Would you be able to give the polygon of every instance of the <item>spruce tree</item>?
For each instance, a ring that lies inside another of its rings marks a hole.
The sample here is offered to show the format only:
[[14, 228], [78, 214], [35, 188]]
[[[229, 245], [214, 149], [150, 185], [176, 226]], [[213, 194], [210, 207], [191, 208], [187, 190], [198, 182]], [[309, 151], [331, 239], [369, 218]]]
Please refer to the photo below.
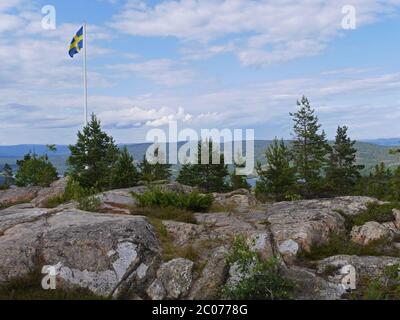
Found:
[[271, 199], [277, 201], [282, 201], [291, 199], [295, 194], [295, 185], [296, 179], [295, 174], [295, 170], [290, 163], [290, 152], [283, 140], [279, 140], [275, 138], [271, 145], [266, 149], [265, 155], [267, 162], [267, 167], [265, 170], [259, 162], [256, 168], [259, 178], [256, 187], [256, 193], [258, 197], [265, 199]]
[[326, 164], [326, 156], [329, 150], [329, 146], [326, 139], [325, 131], [319, 132], [321, 126], [318, 122], [318, 118], [315, 114], [307, 98], [303, 97], [298, 103], [299, 110], [295, 113], [289, 114], [293, 117], [294, 125], [294, 138], [292, 150], [293, 159], [296, 169], [298, 178], [302, 185], [302, 194], [307, 198], [318, 196], [322, 186], [321, 181], [322, 172]]
[[15, 181], [17, 186], [21, 187], [32, 186], [36, 186], [47, 187], [58, 178], [57, 170], [48, 159], [48, 155], [46, 154], [39, 156], [36, 154], [30, 152], [24, 156], [24, 160], [18, 160], [17, 163], [18, 168], [15, 177]]
[[163, 155], [159, 149], [160, 148], [156, 148], [154, 155], [154, 159], [151, 159], [151, 162], [149, 162], [145, 155], [142, 162], [139, 165], [140, 176], [140, 180], [144, 182], [149, 183], [160, 181], [169, 181], [171, 178], [172, 172], [171, 174], [172, 166], [169, 164], [160, 163]]
[[126, 146], [120, 151], [117, 160], [112, 171], [111, 180], [111, 188], [115, 189], [132, 187], [137, 185], [139, 180], [139, 174], [135, 165], [133, 157], [130, 154]]
[[[184, 164], [177, 179], [178, 182], [191, 186], [197, 187], [206, 192], [221, 192], [226, 191], [227, 187], [226, 183], [226, 179], [229, 175], [228, 166], [224, 162], [224, 156], [215, 147], [212, 141], [198, 142], [198, 150], [196, 155], [198, 160], [198, 164]], [[207, 150], [208, 147], [208, 163], [202, 163], [202, 152]], [[213, 158], [219, 158], [219, 164], [213, 164]]]
[[349, 195], [354, 189], [356, 183], [360, 176], [360, 171], [363, 167], [356, 164], [356, 156], [357, 150], [354, 146], [356, 142], [351, 140], [347, 135], [348, 128], [346, 126], [340, 127], [339, 125], [337, 132], [334, 145], [332, 147], [329, 154], [329, 163], [326, 175], [326, 180], [330, 190], [332, 190], [334, 195]]
[[391, 183], [393, 175], [390, 169], [386, 167], [386, 166], [383, 162], [378, 165], [376, 165], [373, 172], [371, 172], [367, 180], [367, 183], [363, 186], [366, 188], [363, 194], [373, 197], [375, 197], [381, 200], [387, 200], [390, 196], [390, 191]]
[[4, 185], [7, 187], [11, 186], [11, 185], [13, 181], [13, 171], [11, 166], [7, 163], [6, 163], [3, 168], [3, 172], [4, 181]]
[[247, 176], [239, 175], [236, 174], [236, 170], [241, 168], [245, 168], [246, 164], [240, 156], [238, 163], [236, 161], [234, 164], [234, 169], [232, 173], [230, 175], [230, 186], [232, 190], [245, 189], [250, 190], [251, 188], [250, 184], [247, 181]]
[[388, 200], [399, 202], [400, 200], [400, 167], [397, 167], [392, 176], [390, 182], [390, 196]]
[[77, 144], [69, 146], [71, 154], [67, 161], [68, 165], [68, 174], [84, 188], [94, 188], [98, 190], [104, 190], [109, 188], [111, 183], [111, 174], [118, 157], [118, 149], [112, 137], [103, 132], [101, 127], [101, 123], [93, 113], [91, 119], [88, 125], [84, 127], [83, 132], [79, 131], [77, 135], [78, 137]]

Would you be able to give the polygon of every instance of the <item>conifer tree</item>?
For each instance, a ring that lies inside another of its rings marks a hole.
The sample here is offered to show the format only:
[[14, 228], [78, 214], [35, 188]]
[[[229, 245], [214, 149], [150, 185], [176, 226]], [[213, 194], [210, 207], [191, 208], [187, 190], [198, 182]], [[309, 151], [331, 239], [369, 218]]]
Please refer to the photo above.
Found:
[[58, 178], [57, 170], [56, 169], [49, 160], [47, 154], [40, 156], [34, 153], [30, 152], [24, 156], [24, 160], [17, 160], [17, 166], [18, 166], [15, 178], [16, 185], [20, 187], [31, 186], [38, 186], [47, 187]]
[[[227, 187], [226, 183], [226, 179], [229, 174], [228, 167], [225, 163], [223, 154], [217, 150], [212, 141], [198, 142], [198, 150], [196, 155], [198, 162], [197, 164], [184, 164], [177, 179], [178, 182], [191, 186], [197, 187], [206, 192], [221, 192], [226, 191]], [[202, 158], [205, 158], [205, 154], [206, 150], [208, 153], [208, 163], [202, 163]], [[219, 163], [213, 165], [213, 158], [219, 158]], [[204, 157], [201, 157], [203, 153]]]
[[294, 125], [294, 138], [292, 150], [293, 159], [299, 181], [302, 183], [302, 194], [307, 198], [318, 196], [321, 188], [321, 178], [326, 162], [326, 156], [329, 150], [329, 146], [326, 139], [325, 131], [319, 132], [321, 126], [318, 122], [318, 118], [315, 114], [307, 98], [303, 97], [298, 103], [299, 110], [295, 113], [289, 114], [293, 117]]
[[139, 165], [140, 176], [140, 180], [145, 182], [150, 183], [158, 181], [170, 181], [172, 173], [171, 172], [172, 169], [170, 164], [166, 164], [162, 163], [161, 159], [163, 158], [163, 154], [161, 152], [159, 148], [156, 148], [154, 155], [154, 159], [151, 159], [151, 162], [149, 162], [145, 155], [142, 162]]
[[246, 167], [246, 163], [242, 157], [239, 157], [238, 161], [234, 163], [234, 169], [232, 173], [230, 175], [230, 186], [232, 190], [245, 189], [250, 190], [251, 188], [250, 184], [247, 181], [247, 176], [239, 175], [236, 174], [236, 170], [241, 168], [245, 168]]
[[3, 170], [4, 184], [7, 188], [8, 187], [12, 184], [13, 180], [13, 171], [11, 166], [7, 163], [6, 163], [3, 168]]
[[137, 185], [139, 180], [139, 174], [137, 169], [134, 163], [134, 159], [130, 154], [126, 146], [120, 151], [117, 160], [112, 171], [111, 180], [111, 188], [115, 189], [132, 187]]
[[98, 190], [109, 189], [111, 180], [111, 174], [118, 157], [118, 150], [113, 138], [102, 131], [101, 123], [92, 113], [91, 120], [88, 125], [84, 127], [83, 132], [79, 131], [77, 143], [69, 146], [71, 154], [67, 161], [68, 165], [68, 174], [84, 188], [94, 188]]
[[295, 185], [296, 179], [295, 174], [295, 170], [290, 163], [290, 152], [283, 140], [279, 141], [276, 137], [266, 151], [265, 155], [267, 162], [267, 167], [265, 170], [259, 162], [256, 168], [259, 178], [256, 187], [256, 192], [257, 196], [266, 199], [272, 199], [276, 201], [281, 201], [288, 200], [295, 195]]
[[388, 200], [390, 197], [390, 192], [393, 175], [389, 168], [388, 169], [382, 161], [381, 163], [376, 165], [374, 169], [369, 175], [368, 177], [362, 177], [359, 181], [357, 188], [359, 194], [367, 196], [377, 198], [381, 200]]
[[356, 142], [351, 140], [347, 135], [348, 128], [346, 126], [340, 127], [339, 125], [337, 132], [334, 145], [332, 147], [329, 154], [329, 163], [326, 175], [326, 180], [330, 190], [332, 190], [334, 195], [349, 195], [354, 189], [356, 183], [360, 176], [360, 171], [363, 167], [356, 164], [356, 156], [357, 150], [354, 146]]

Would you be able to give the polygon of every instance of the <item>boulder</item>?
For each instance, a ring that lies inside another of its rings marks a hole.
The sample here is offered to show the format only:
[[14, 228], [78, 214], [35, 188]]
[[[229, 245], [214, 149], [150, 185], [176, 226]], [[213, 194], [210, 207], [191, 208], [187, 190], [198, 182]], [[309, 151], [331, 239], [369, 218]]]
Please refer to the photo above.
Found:
[[400, 266], [400, 258], [389, 257], [379, 256], [359, 256], [339, 255], [337, 256], [333, 256], [320, 261], [317, 264], [317, 273], [321, 274], [326, 273], [326, 270], [334, 270], [330, 272], [334, 273], [338, 270], [346, 266], [350, 265], [354, 267], [356, 271], [356, 279], [365, 276], [371, 278], [371, 279], [378, 278], [381, 276], [387, 267], [399, 264]]
[[228, 275], [229, 268], [227, 263], [226, 258], [228, 251], [226, 247], [221, 246], [214, 250], [208, 258], [205, 266], [203, 270], [199, 279], [195, 281], [192, 287], [189, 297], [190, 299], [199, 300], [203, 300], [214, 299], [217, 297], [220, 288], [224, 283]]
[[296, 283], [295, 289], [294, 296], [297, 300], [340, 300], [346, 292], [343, 286], [339, 283], [335, 283], [328, 281], [322, 277], [318, 275], [312, 270], [305, 268], [295, 266], [291, 266], [282, 270], [283, 275]]
[[21, 188], [13, 188], [6, 190], [0, 191], [0, 209], [22, 203], [25, 203], [29, 202], [37, 196], [39, 192], [42, 188], [40, 187], [25, 187]]
[[185, 223], [173, 221], [162, 221], [163, 224], [172, 238], [174, 245], [179, 246], [190, 245], [194, 243], [198, 239], [200, 234], [205, 231], [204, 226]]
[[50, 187], [41, 189], [38, 193], [36, 197], [36, 198], [31, 201], [32, 203], [35, 207], [44, 208], [47, 206], [49, 201], [55, 198], [63, 196], [65, 192], [68, 183], [68, 179], [66, 178], [62, 178], [50, 184]]
[[390, 229], [382, 224], [374, 221], [370, 221], [372, 222], [368, 222], [362, 226], [354, 226], [351, 232], [351, 240], [356, 243], [362, 245], [367, 245], [374, 241], [385, 239], [390, 239], [392, 236]]
[[49, 215], [52, 210], [46, 209], [33, 208], [31, 204], [23, 204], [10, 207], [1, 211], [0, 212], [0, 234], [4, 234], [5, 231], [20, 224], [37, 221], [37, 220], [42, 219]]
[[376, 199], [365, 197], [341, 197], [337, 198], [329, 199], [308, 200], [277, 203], [269, 206], [267, 214], [270, 227], [272, 233], [278, 249], [287, 263], [293, 263], [296, 259], [297, 254], [302, 250], [309, 251], [312, 246], [326, 243], [329, 239], [330, 233], [344, 234], [346, 230], [344, 217], [341, 215], [354, 215], [360, 210], [365, 209], [367, 204], [376, 200]]
[[157, 279], [153, 281], [147, 290], [147, 293], [151, 299], [155, 300], [172, 299], [177, 299], [186, 297], [192, 284], [193, 277], [192, 273], [194, 264], [192, 261], [181, 258], [177, 258], [161, 265], [161, 266], [157, 272]]
[[244, 235], [248, 237], [252, 235], [258, 231], [253, 224], [245, 221], [241, 216], [232, 213], [220, 212], [222, 213], [217, 213], [195, 214], [195, 218], [197, 223], [205, 227], [208, 233], [200, 235], [205, 239], [214, 239], [229, 240], [236, 236], [240, 235]]
[[251, 194], [249, 190], [245, 189], [241, 189], [228, 193], [221, 194], [221, 193], [213, 193], [215, 203], [221, 206], [225, 206], [230, 207], [238, 211], [243, 211], [249, 208], [258, 204], [256, 198]]
[[0, 284], [24, 276], [45, 265], [56, 266], [58, 285], [66, 288], [83, 287], [100, 296], [116, 296], [122, 287], [131, 289], [128, 296], [143, 296], [148, 285], [153, 280], [155, 275], [151, 271], [157, 268], [160, 258], [160, 246], [152, 227], [144, 217], [124, 216], [90, 213], [77, 210], [72, 210], [48, 212], [33, 211], [29, 208], [27, 212], [15, 212], [6, 216], [10, 220], [22, 222], [6, 230], [0, 238]]
[[264, 232], [255, 232], [251, 234], [248, 240], [249, 244], [251, 250], [258, 253], [260, 257], [263, 261], [266, 261], [272, 258], [273, 258], [274, 254], [272, 245], [270, 235], [267, 231], [262, 231]]
[[132, 193], [133, 191], [138, 189], [136, 188], [132, 188], [128, 189], [113, 190], [102, 193], [95, 196], [94, 197], [99, 200], [100, 204], [99, 211], [101, 212], [119, 214], [130, 214], [130, 208], [136, 206], [137, 202]]
[[396, 209], [393, 209], [393, 213], [395, 218], [395, 222], [394, 222], [397, 229], [400, 229], [400, 210]]

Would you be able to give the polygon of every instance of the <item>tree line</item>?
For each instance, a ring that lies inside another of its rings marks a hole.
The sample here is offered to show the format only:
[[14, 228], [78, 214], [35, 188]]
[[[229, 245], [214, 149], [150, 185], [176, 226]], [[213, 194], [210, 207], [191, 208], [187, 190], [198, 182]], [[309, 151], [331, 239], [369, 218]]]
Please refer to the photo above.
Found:
[[[259, 199], [269, 201], [278, 201], [350, 195], [368, 195], [381, 199], [400, 200], [400, 167], [393, 172], [380, 163], [369, 176], [363, 176], [359, 173], [364, 167], [357, 164], [355, 142], [348, 137], [348, 127], [338, 126], [334, 144], [330, 144], [308, 99], [304, 96], [298, 103], [298, 110], [290, 115], [293, 121], [292, 141], [285, 143], [283, 139], [276, 138], [264, 153], [266, 165], [257, 162], [256, 170], [258, 177], [255, 192]], [[119, 149], [113, 138], [102, 130], [100, 121], [93, 114], [91, 120], [85, 128], [77, 133], [77, 142], [69, 147], [71, 153], [67, 161], [66, 175], [82, 188], [100, 191], [130, 187], [157, 182], [169, 182], [172, 178], [172, 165], [149, 162], [145, 156], [138, 165], [126, 147]], [[221, 192], [243, 188], [250, 189], [246, 177], [238, 176], [225, 164], [224, 157], [212, 140], [199, 142], [197, 152], [198, 164], [185, 163], [181, 166], [176, 180], [183, 184], [199, 188], [205, 192]], [[40, 156], [31, 152], [17, 162], [17, 171], [14, 179], [11, 167], [7, 163], [2, 171], [5, 181], [3, 188], [14, 183], [18, 186], [38, 185], [47, 186], [58, 178], [57, 172], [46, 153]], [[202, 164], [202, 150], [208, 150], [209, 164]], [[220, 164], [211, 164], [214, 158], [220, 159]], [[54, 146], [49, 146], [49, 151], [54, 151]], [[246, 165], [242, 163], [234, 166], [238, 167]]]

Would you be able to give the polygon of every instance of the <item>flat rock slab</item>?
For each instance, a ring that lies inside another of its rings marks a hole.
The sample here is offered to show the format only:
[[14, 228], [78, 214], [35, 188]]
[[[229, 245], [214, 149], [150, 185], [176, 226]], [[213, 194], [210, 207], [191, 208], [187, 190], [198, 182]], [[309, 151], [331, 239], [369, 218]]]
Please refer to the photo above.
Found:
[[[345, 221], [343, 215], [354, 215], [365, 209], [368, 203], [378, 201], [374, 198], [362, 197], [338, 197], [340, 198], [327, 199], [309, 200], [277, 203], [269, 206], [267, 214], [269, 224], [278, 248], [285, 259], [286, 262], [292, 263], [297, 255], [302, 250], [309, 251], [312, 246], [326, 243], [329, 239], [330, 233], [345, 234]], [[298, 243], [298, 250], [297, 247], [294, 242]]]
[[0, 284], [23, 276], [44, 265], [56, 266], [59, 285], [69, 287], [79, 286], [89, 289], [94, 293], [103, 296], [108, 296], [117, 292], [119, 287], [123, 285], [125, 280], [129, 278], [129, 286], [133, 291], [140, 290], [131, 285], [138, 281], [152, 281], [153, 275], [147, 274], [148, 270], [154, 269], [160, 255], [159, 243], [152, 227], [145, 217], [113, 215], [90, 213], [77, 210], [68, 210], [51, 214], [30, 209], [25, 209], [3, 216], [12, 221], [23, 221], [8, 229], [0, 237]]
[[379, 278], [388, 266], [389, 267], [395, 265], [400, 265], [400, 258], [391, 257], [369, 256], [359, 256], [340, 255], [336, 256], [333, 256], [320, 261], [318, 263], [317, 273], [323, 273], [327, 270], [328, 266], [330, 270], [340, 269], [342, 267], [350, 265], [354, 267], [357, 273], [357, 277], [366, 276], [372, 278]]
[[17, 204], [29, 202], [37, 196], [39, 192], [42, 188], [40, 187], [26, 187], [22, 188], [13, 188], [6, 190], [0, 191], [0, 208], [8, 207]]

